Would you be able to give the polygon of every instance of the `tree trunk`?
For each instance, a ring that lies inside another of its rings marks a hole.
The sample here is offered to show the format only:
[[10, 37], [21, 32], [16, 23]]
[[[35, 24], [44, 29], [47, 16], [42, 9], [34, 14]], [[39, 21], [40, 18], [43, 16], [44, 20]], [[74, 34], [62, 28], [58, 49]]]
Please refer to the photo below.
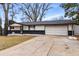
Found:
[[8, 11], [5, 11], [5, 19], [4, 30], [4, 34], [7, 35], [8, 33]]

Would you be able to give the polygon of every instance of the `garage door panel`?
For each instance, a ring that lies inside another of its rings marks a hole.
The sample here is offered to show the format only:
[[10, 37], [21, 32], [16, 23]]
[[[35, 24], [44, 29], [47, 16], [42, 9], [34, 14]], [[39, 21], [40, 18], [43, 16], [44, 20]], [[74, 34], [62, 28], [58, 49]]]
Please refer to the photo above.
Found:
[[46, 31], [45, 29], [46, 34], [59, 35], [67, 35], [67, 26], [46, 26]]
[[67, 35], [65, 31], [61, 32], [62, 31], [47, 31], [46, 34], [58, 35]]

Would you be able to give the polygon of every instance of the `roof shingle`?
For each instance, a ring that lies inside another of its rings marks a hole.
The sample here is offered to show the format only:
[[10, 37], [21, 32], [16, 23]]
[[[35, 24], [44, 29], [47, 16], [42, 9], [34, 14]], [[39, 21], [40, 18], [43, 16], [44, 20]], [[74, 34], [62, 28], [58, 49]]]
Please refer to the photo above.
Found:
[[27, 25], [57, 25], [70, 24], [75, 24], [75, 21], [71, 20], [54, 20], [52, 21], [47, 21], [35, 22], [23, 22], [20, 24]]

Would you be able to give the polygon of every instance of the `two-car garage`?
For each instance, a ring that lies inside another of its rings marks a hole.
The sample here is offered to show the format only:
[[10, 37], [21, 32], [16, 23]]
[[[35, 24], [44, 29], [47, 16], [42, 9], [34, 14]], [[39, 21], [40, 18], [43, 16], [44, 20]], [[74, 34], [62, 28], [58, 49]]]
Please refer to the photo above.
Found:
[[68, 33], [67, 26], [46, 26], [45, 33], [45, 34], [56, 35], [68, 35]]
[[[35, 30], [42, 31], [43, 33], [43, 34], [54, 35], [68, 35], [68, 32], [67, 25], [58, 25], [60, 26], [56, 25], [58, 26], [50, 25], [41, 25], [39, 26], [35, 26]], [[41, 33], [41, 32], [40, 31], [40, 33]], [[44, 33], [44, 32], [45, 32], [46, 33]]]

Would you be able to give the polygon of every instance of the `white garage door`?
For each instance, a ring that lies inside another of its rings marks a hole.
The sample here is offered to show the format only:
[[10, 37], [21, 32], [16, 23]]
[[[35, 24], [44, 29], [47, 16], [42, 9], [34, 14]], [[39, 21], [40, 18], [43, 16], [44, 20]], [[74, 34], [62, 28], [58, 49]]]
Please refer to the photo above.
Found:
[[79, 35], [79, 25], [74, 25], [74, 33], [75, 35]]
[[67, 31], [67, 26], [46, 26], [45, 34], [46, 32], [46, 34], [57, 35], [67, 35], [68, 34]]

